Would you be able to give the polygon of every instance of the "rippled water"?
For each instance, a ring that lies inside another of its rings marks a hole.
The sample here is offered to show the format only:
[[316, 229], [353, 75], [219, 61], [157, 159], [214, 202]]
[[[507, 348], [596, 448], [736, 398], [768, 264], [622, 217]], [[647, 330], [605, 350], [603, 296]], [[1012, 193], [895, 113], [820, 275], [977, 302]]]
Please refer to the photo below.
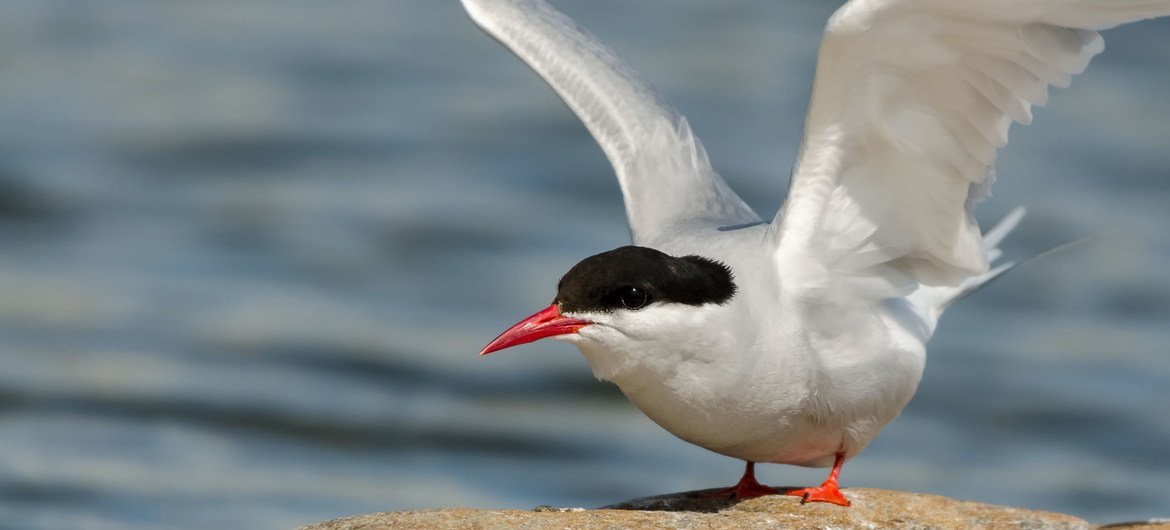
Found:
[[[0, 525], [18, 528], [285, 528], [345, 514], [426, 506], [531, 507], [538, 504], [597, 505], [634, 496], [731, 484], [741, 465], [680, 442], [645, 419], [610, 386], [594, 382], [580, 354], [564, 343], [540, 344], [480, 359], [473, 354], [500, 329], [547, 303], [559, 275], [578, 259], [628, 241], [620, 197], [606, 162], [576, 120], [529, 71], [472, 26], [456, 3], [425, 0], [252, 1], [5, 0], [0, 9]], [[910, 407], [844, 472], [845, 485], [906, 489], [1073, 513], [1099, 521], [1170, 515], [1170, 234], [1170, 50], [1164, 21], [1109, 32], [1110, 49], [1028, 129], [1016, 129], [1001, 162], [997, 196], [980, 211], [991, 222], [1021, 202], [1032, 212], [1007, 250], [1021, 257], [1084, 234], [1113, 233], [1085, 247], [1026, 265], [949, 312], [933, 344], [924, 383]], [[686, 113], [726, 178], [767, 218], [779, 201], [800, 131], [819, 31], [834, 2], [744, 0], [730, 3], [596, 0], [558, 4], [610, 42]], [[825, 471], [765, 465], [763, 479], [784, 485], [818, 482]]]

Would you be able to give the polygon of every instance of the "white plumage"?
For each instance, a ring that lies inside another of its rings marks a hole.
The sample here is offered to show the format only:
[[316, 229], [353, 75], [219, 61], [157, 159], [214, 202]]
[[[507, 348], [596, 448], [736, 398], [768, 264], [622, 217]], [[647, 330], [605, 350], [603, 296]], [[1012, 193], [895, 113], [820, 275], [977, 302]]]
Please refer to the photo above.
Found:
[[[685, 120], [661, 101], [613, 52], [542, 0], [462, 0], [472, 19], [542, 76], [584, 122], [617, 171], [635, 244], [678, 256], [697, 254], [729, 264], [740, 290], [726, 305], [654, 304], [643, 309], [565, 313], [585, 326], [556, 336], [576, 343], [599, 378], [613, 381], [647, 416], [684, 440], [742, 460], [836, 467], [823, 488], [836, 489], [836, 473], [844, 460], [857, 454], [910, 400], [923, 372], [926, 345], [944, 308], [1010, 266], [988, 267], [999, 254], [995, 247], [1022, 217], [1019, 210], [984, 237], [973, 219], [972, 207], [988, 195], [997, 150], [1007, 144], [1011, 123], [1030, 123], [1032, 106], [1045, 105], [1049, 86], [1064, 87], [1104, 48], [1097, 30], [1170, 13], [1170, 0], [850, 0], [833, 15], [825, 30], [801, 148], [785, 203], [772, 223], [764, 223], [715, 173]], [[810, 499], [848, 504], [822, 490]]]
[[798, 269], [811, 253], [829, 266], [862, 267], [885, 262], [917, 284], [953, 285], [988, 268], [972, 212], [972, 205], [987, 196], [997, 149], [1006, 145], [1011, 122], [1031, 123], [1031, 107], [1046, 104], [1048, 86], [1065, 87], [1103, 48], [1103, 40], [1095, 30], [1168, 13], [1167, 2], [1112, 0], [1001, 1], [885, 1], [850, 1], [830, 19], [822, 44], [803, 143], [787, 201], [777, 219], [781, 264], [789, 254]]

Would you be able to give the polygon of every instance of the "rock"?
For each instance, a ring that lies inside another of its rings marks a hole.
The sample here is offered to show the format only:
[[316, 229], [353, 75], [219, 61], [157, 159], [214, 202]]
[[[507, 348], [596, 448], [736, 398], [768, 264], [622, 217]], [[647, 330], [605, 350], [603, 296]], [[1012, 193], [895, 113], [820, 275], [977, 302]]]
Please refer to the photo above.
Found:
[[1097, 526], [1095, 530], [1170, 530], [1170, 518], [1161, 518], [1145, 521], [1116, 523]]
[[[1055, 529], [1092, 529], [1092, 525], [1081, 519], [1067, 515], [954, 500], [940, 496], [865, 488], [842, 490], [853, 503], [849, 508], [820, 503], [801, 504], [797, 497], [767, 496], [736, 503], [724, 498], [703, 498], [704, 494], [716, 490], [704, 490], [637, 499], [594, 510], [542, 506], [532, 511], [452, 508], [378, 513], [337, 519], [309, 526], [303, 530], [371, 530], [399, 528], [476, 529], [613, 528], [694, 528], [877, 529], [886, 528], [931, 529], [1009, 528], [1036, 530]], [[1153, 526], [1134, 526], [1143, 530], [1153, 530]]]

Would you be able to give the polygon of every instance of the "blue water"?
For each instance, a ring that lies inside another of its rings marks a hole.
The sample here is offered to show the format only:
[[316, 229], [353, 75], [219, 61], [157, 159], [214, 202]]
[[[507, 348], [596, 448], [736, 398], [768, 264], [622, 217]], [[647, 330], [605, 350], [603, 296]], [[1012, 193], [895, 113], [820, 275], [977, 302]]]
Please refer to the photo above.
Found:
[[[6, 0], [0, 4], [0, 526], [19, 528], [288, 528], [341, 515], [434, 505], [527, 508], [540, 504], [594, 506], [635, 496], [731, 484], [741, 464], [680, 442], [645, 419], [610, 386], [595, 382], [578, 352], [563, 343], [539, 344], [479, 359], [473, 354], [505, 326], [548, 303], [559, 275], [580, 258], [628, 242], [619, 193], [604, 158], [574, 117], [525, 67], [471, 25], [456, 2], [426, 0], [248, 1]], [[934, 342], [921, 390], [907, 409], [843, 474], [845, 485], [896, 488], [1073, 513], [1098, 522], [1170, 515], [1170, 78], [1169, 22], [1138, 24], [1105, 34], [1110, 48], [1028, 128], [1017, 128], [999, 166], [998, 194], [979, 211], [985, 223], [1024, 203], [1031, 213], [1006, 250], [1022, 257], [1085, 234], [1112, 234], [1082, 248], [1028, 264], [947, 313]], [[688, 116], [726, 179], [766, 218], [777, 208], [799, 135], [820, 29], [835, 5], [818, 0], [707, 2], [592, 0], [558, 3], [617, 49]], [[763, 479], [780, 484], [818, 483], [825, 471], [765, 465]]]

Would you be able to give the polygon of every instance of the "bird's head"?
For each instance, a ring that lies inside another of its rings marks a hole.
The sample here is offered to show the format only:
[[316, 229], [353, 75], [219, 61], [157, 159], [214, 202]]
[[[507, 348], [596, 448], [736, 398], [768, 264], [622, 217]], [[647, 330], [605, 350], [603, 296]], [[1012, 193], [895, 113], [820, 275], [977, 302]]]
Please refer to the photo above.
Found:
[[638, 356], [665, 350], [678, 351], [713, 338], [715, 334], [709, 333], [710, 312], [724, 305], [734, 297], [737, 288], [730, 268], [721, 262], [698, 256], [675, 257], [647, 247], [626, 246], [586, 258], [570, 269], [560, 281], [552, 304], [511, 327], [486, 346], [480, 355], [546, 338], [567, 340], [576, 344], [586, 356], [598, 376], [607, 379], [620, 369], [620, 364], [636, 361]]

